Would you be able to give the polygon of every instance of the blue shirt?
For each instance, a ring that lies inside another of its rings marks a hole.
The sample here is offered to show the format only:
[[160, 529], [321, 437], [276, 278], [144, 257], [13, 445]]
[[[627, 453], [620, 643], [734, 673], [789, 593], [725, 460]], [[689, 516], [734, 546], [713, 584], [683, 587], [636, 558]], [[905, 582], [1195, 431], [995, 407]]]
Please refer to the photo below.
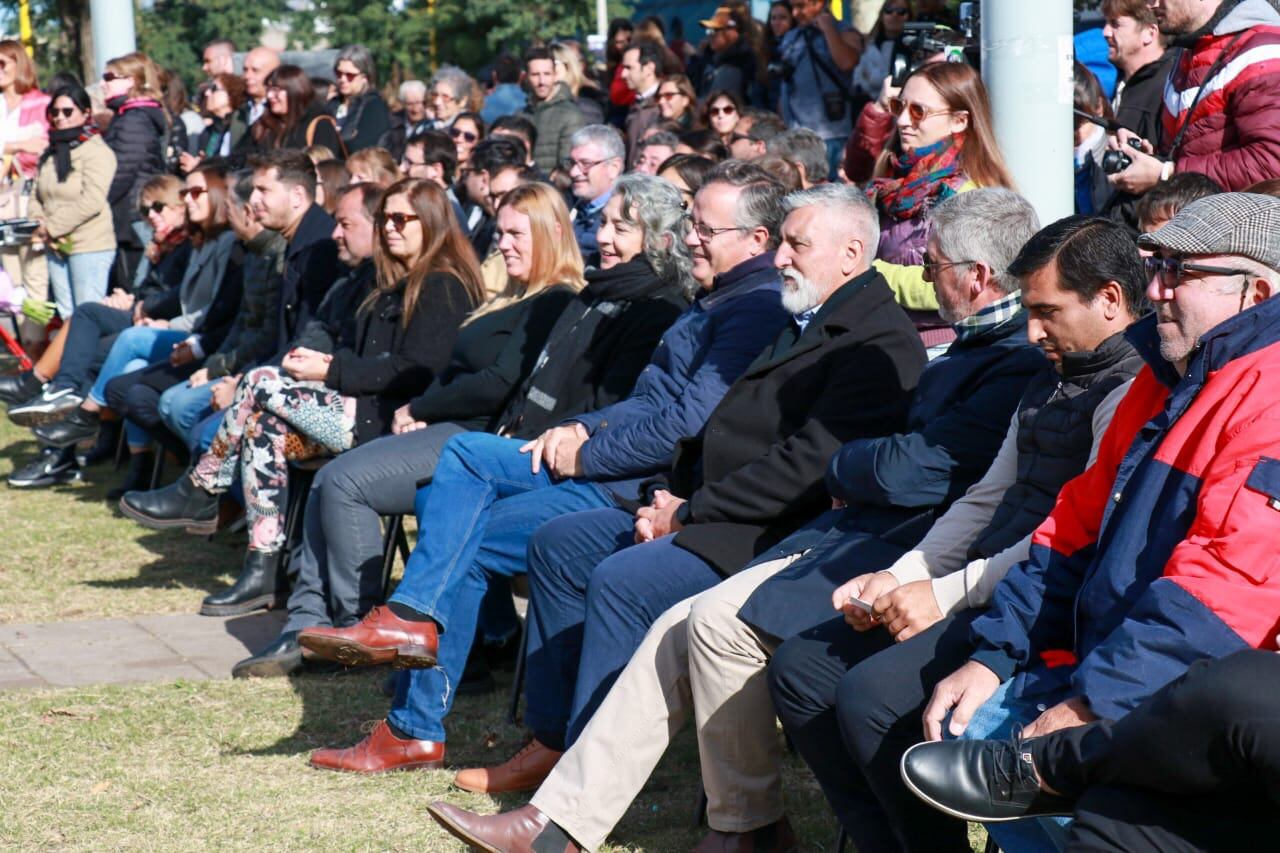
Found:
[[590, 258], [598, 253], [599, 249], [596, 233], [599, 228], [602, 217], [602, 209], [611, 197], [613, 189], [593, 200], [587, 201], [579, 200], [573, 207], [573, 231], [585, 262], [590, 262]]
[[[816, 26], [810, 25], [789, 30], [783, 37], [780, 47], [781, 57], [795, 68], [790, 79], [783, 82], [781, 93], [782, 117], [790, 128], [807, 127], [823, 139], [846, 138], [852, 133], [852, 105], [846, 105], [844, 119], [834, 122], [827, 119], [822, 98], [823, 93], [840, 91], [829, 75], [818, 68], [805, 41], [812, 42], [813, 51], [831, 72], [843, 81], [848, 89], [852, 90], [852, 72], [843, 72], [837, 67], [829, 49], [826, 38]], [[843, 33], [849, 29], [847, 25], [837, 23], [837, 29]]]

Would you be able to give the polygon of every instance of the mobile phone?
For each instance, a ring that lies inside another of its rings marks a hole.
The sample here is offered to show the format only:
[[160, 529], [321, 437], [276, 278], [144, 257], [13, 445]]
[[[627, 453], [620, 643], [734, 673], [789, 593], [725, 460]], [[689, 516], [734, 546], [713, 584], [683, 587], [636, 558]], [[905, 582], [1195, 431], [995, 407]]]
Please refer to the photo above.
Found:
[[869, 603], [853, 596], [851, 596], [846, 600], [846, 604], [851, 605], [860, 609], [867, 613], [868, 615], [872, 614], [872, 605]]

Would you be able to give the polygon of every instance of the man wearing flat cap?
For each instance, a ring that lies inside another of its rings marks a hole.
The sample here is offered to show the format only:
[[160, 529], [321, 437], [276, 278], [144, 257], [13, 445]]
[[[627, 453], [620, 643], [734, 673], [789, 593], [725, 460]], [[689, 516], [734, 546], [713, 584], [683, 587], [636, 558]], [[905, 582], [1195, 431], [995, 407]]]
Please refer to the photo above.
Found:
[[740, 11], [726, 6], [720, 6], [712, 18], [698, 22], [707, 30], [708, 35], [704, 65], [698, 87], [698, 94], [704, 98], [717, 91], [728, 91], [744, 102], [748, 99], [748, 90], [757, 73], [756, 58], [749, 41], [746, 16]]
[[[1053, 512], [1034, 534], [1030, 557], [1010, 570], [995, 590], [989, 611], [971, 624], [974, 652], [962, 667], [938, 683], [924, 713], [926, 736], [935, 741], [945, 734], [969, 739], [1006, 738], [1021, 725], [1019, 741], [1100, 719], [1118, 720], [1200, 659], [1218, 659], [1247, 648], [1276, 650], [1280, 595], [1280, 300], [1270, 298], [1280, 289], [1280, 198], [1229, 192], [1191, 202], [1165, 226], [1138, 239], [1149, 250], [1147, 295], [1156, 310], [1126, 333], [1146, 362], [1113, 417], [1093, 466], [1063, 488]], [[993, 838], [1005, 852], [1061, 847], [1062, 830], [1044, 818], [989, 825]], [[937, 767], [913, 767], [952, 793], [949, 809], [988, 792], [946, 763], [946, 749]], [[1016, 747], [999, 773], [1018, 775]], [[980, 817], [990, 812], [974, 807], [966, 813]]]

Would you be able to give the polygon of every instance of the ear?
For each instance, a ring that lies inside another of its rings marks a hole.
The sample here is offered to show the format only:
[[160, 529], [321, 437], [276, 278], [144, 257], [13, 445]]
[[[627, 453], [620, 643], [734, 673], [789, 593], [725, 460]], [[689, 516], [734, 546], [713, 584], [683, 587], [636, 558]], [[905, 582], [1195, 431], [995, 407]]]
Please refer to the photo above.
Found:
[[971, 295], [975, 297], [989, 287], [992, 283], [993, 276], [991, 268], [983, 262], [977, 262], [970, 267], [968, 275], [971, 277], [968, 282]]
[[861, 239], [854, 237], [848, 240], [841, 254], [841, 271], [844, 281], [850, 279], [862, 264], [865, 256], [865, 246]]
[[1104, 317], [1108, 322], [1117, 319], [1126, 309], [1122, 289], [1117, 281], [1107, 281], [1096, 294], [1095, 300], [1102, 300], [1101, 309]]
[[951, 119], [951, 126], [953, 134], [963, 133], [968, 130], [970, 123], [970, 117], [968, 111], [952, 112]]
[[1275, 289], [1267, 279], [1261, 278], [1255, 278], [1252, 283], [1254, 288], [1254, 295], [1252, 299], [1252, 304], [1256, 305], [1266, 301], [1275, 295]]

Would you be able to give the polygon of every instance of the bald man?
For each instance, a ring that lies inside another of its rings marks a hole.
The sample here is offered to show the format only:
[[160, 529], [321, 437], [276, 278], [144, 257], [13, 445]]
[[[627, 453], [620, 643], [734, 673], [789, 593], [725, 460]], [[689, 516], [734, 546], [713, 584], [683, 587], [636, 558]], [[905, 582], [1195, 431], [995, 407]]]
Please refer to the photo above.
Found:
[[265, 81], [268, 75], [280, 65], [280, 58], [276, 51], [267, 47], [260, 46], [252, 49], [245, 55], [243, 76], [246, 84], [246, 102], [244, 106], [246, 123], [250, 124], [260, 118], [265, 110]]

